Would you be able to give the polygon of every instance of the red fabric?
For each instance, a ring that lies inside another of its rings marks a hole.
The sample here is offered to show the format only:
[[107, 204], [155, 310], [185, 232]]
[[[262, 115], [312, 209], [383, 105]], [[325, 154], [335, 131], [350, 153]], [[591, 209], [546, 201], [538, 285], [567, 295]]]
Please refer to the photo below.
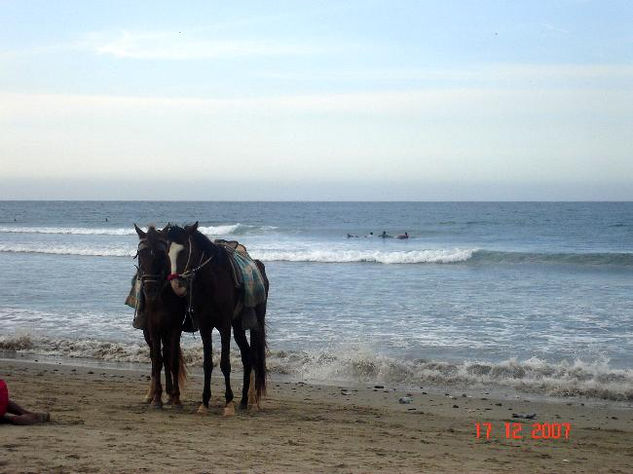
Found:
[[9, 398], [8, 389], [6, 384], [5, 381], [0, 379], [0, 416], [4, 416], [6, 412], [8, 405]]
[[171, 281], [180, 277], [178, 273], [171, 273], [167, 278], [168, 281]]

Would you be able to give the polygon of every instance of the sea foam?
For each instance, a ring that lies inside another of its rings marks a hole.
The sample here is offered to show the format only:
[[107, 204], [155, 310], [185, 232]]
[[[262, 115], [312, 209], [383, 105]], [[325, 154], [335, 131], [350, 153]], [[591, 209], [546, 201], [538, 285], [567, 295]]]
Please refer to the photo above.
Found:
[[[29, 227], [7, 226], [0, 226], [0, 233], [21, 234], [42, 234], [65, 235], [101, 235], [116, 236], [137, 235], [132, 226], [123, 228], [93, 227]], [[237, 223], [231, 224], [212, 226], [200, 226], [199, 229], [202, 233], [212, 236], [216, 236], [236, 234], [243, 234], [253, 230], [271, 230], [275, 228], [271, 226], [254, 226]]]
[[314, 262], [329, 263], [349, 263], [360, 262], [391, 264], [447, 263], [456, 263], [470, 260], [475, 249], [458, 249], [446, 250], [442, 249], [432, 250], [394, 251], [349, 250], [260, 250], [254, 249], [251, 253], [257, 258], [264, 261]]
[[[579, 360], [550, 362], [535, 357], [525, 360], [512, 358], [499, 362], [472, 361], [454, 362], [431, 360], [405, 360], [375, 353], [369, 349], [356, 346], [338, 350], [292, 351], [269, 351], [267, 364], [269, 371], [307, 382], [331, 384], [338, 383], [380, 383], [414, 388], [423, 385], [476, 389], [511, 388], [518, 392], [559, 397], [577, 396], [616, 401], [633, 401], [633, 370], [611, 368], [606, 360], [588, 362]], [[67, 358], [82, 358], [100, 361], [143, 363], [149, 362], [149, 352], [145, 344], [101, 341], [93, 339], [82, 340], [58, 339], [25, 335], [0, 336], [0, 354], [28, 353]], [[202, 349], [199, 342], [190, 340], [183, 345], [184, 358], [188, 365], [202, 366]], [[234, 350], [231, 354], [232, 364], [236, 367], [241, 367], [239, 353]], [[215, 360], [220, 356], [216, 351]]]

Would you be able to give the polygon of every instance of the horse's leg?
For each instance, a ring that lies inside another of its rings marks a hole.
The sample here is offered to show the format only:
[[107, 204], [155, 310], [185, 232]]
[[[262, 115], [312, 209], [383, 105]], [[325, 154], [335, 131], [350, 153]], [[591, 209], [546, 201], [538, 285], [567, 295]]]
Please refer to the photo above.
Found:
[[[152, 401], [154, 393], [153, 392], [153, 378], [150, 378], [150, 383], [146, 394], [143, 400], [145, 403], [149, 403]], [[152, 344], [150, 338], [149, 331], [146, 329], [144, 329], [143, 332], [145, 340], [149, 348], [150, 354], [150, 360], [152, 361], [154, 360], [152, 348]]]
[[171, 341], [169, 336], [162, 336], [163, 352], [163, 358], [165, 369], [165, 390], [168, 396], [167, 404], [172, 404], [173, 386], [172, 375], [173, 367], [172, 354]]
[[248, 407], [250, 380], [250, 378], [252, 367], [250, 351], [250, 347], [248, 343], [244, 329], [242, 329], [241, 321], [238, 320], [233, 323], [234, 338], [240, 350], [240, 353], [243, 366], [243, 380], [242, 397], [239, 406], [240, 409], [245, 409]]
[[230, 384], [230, 377], [231, 367], [230, 356], [231, 316], [229, 312], [228, 319], [224, 319], [225, 322], [220, 330], [219, 329], [221, 340], [221, 360], [220, 365], [225, 381], [225, 403], [224, 416], [231, 416], [235, 414], [235, 411], [233, 401], [234, 396]]
[[162, 408], [162, 394], [161, 375], [163, 360], [162, 362], [161, 343], [161, 338], [155, 334], [152, 340], [152, 374], [153, 392], [152, 407], [157, 408]]
[[183, 408], [180, 399], [180, 362], [182, 355], [181, 356], [180, 339], [180, 330], [175, 329], [171, 332], [169, 339], [171, 362], [171, 375], [173, 379], [173, 387], [170, 398], [170, 402], [177, 408]]
[[201, 321], [200, 328], [200, 332], [203, 345], [203, 359], [204, 381], [202, 399], [202, 403], [198, 410], [198, 414], [207, 414], [209, 406], [209, 401], [211, 397], [211, 376], [213, 368], [212, 353], [212, 327], [209, 327]]

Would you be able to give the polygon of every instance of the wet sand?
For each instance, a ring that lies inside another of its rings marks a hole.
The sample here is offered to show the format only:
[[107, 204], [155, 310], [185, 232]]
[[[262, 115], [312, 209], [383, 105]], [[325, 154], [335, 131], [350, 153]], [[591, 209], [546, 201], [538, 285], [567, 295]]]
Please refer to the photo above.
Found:
[[[270, 380], [269, 393], [259, 412], [239, 412], [229, 419], [222, 416], [224, 381], [214, 376], [212, 408], [206, 417], [195, 413], [201, 393], [200, 369], [195, 366], [183, 394], [184, 409], [152, 409], [141, 401], [148, 387], [147, 371], [92, 368], [52, 363], [0, 360], [0, 377], [7, 381], [13, 399], [30, 409], [49, 410], [53, 421], [49, 424], [26, 427], [0, 425], [0, 472], [222, 472], [226, 471], [259, 472], [422, 472], [630, 472], [633, 468], [633, 409], [575, 399], [557, 401], [495, 400], [484, 393], [473, 395], [422, 390], [411, 393], [411, 403], [398, 403], [407, 394], [389, 387], [357, 386], [336, 387]], [[537, 423], [570, 423], [569, 439], [537, 439], [531, 438], [532, 424]], [[506, 439], [504, 422], [522, 423], [522, 439]], [[536, 420], [512, 419], [512, 413], [537, 413]], [[233, 377], [235, 394], [239, 394], [242, 379], [236, 370]], [[492, 425], [491, 439], [485, 440], [485, 422]], [[481, 423], [481, 439], [476, 439], [476, 422]]]

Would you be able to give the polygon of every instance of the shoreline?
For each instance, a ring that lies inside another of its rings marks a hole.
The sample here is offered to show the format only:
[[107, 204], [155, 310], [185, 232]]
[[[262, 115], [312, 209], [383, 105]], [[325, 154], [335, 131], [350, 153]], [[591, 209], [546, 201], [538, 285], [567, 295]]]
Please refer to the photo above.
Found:
[[[583, 402], [588, 405], [633, 408], [633, 369], [604, 366], [602, 362], [562, 361], [551, 363], [533, 359], [519, 360], [514, 357], [500, 362], [429, 359], [402, 359], [364, 351], [356, 352], [353, 348], [340, 352], [286, 350], [268, 351], [268, 374], [279, 380], [321, 385], [349, 385], [365, 387], [383, 383], [399, 390], [417, 392], [421, 390], [466, 392], [470, 396], [486, 395], [507, 400], [522, 398], [547, 402]], [[137, 341], [133, 343], [92, 339], [85, 340], [44, 338], [27, 335], [0, 336], [0, 361], [18, 360], [111, 369], [150, 370], [148, 349], [145, 344]], [[182, 346], [187, 367], [196, 367], [202, 365], [202, 348], [198, 340]], [[240, 353], [233, 347], [231, 358], [233, 370], [241, 370]], [[219, 364], [220, 353], [217, 347], [213, 354], [214, 363]]]
[[[269, 392], [259, 412], [240, 412], [233, 418], [221, 417], [224, 387], [219, 370], [214, 370], [210, 415], [195, 415], [201, 390], [200, 367], [193, 366], [183, 394], [184, 408], [155, 410], [140, 402], [147, 388], [149, 371], [142, 367], [118, 369], [68, 363], [3, 359], [1, 377], [7, 381], [12, 397], [27, 408], [50, 411], [52, 422], [31, 428], [0, 425], [0, 445], [6, 454], [0, 461], [0, 471], [13, 472], [44, 471], [104, 472], [243, 471], [270, 472], [323, 471], [355, 472], [378, 471], [486, 472], [495, 471], [576, 470], [626, 472], [633, 461], [633, 408], [597, 405], [579, 400], [542, 401], [497, 399], [491, 395], [473, 396], [456, 391], [442, 393], [431, 389], [410, 393], [411, 403], [398, 403], [407, 393], [386, 385], [380, 388], [357, 385], [321, 385], [290, 381], [273, 375], [269, 380]], [[570, 424], [569, 439], [531, 439], [533, 423]], [[505, 423], [521, 423], [523, 439], [505, 439]], [[476, 438], [476, 422], [485, 430], [488, 422], [492, 428], [490, 439]], [[233, 390], [238, 398], [241, 382], [238, 369], [232, 373]], [[538, 414], [534, 420], [512, 418], [512, 414]]]

